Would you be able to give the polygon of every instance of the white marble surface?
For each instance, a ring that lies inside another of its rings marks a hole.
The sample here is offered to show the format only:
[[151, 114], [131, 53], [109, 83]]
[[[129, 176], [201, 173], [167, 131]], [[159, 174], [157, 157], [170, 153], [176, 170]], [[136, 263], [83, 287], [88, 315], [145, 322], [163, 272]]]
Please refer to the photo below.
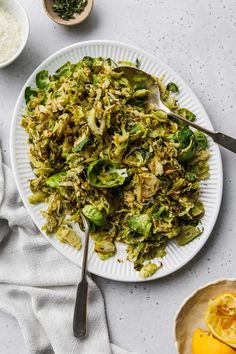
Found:
[[[29, 15], [31, 31], [27, 47], [19, 59], [9, 67], [0, 72], [0, 135], [5, 161], [9, 164], [9, 132], [12, 113], [17, 96], [24, 82], [36, 66], [50, 54], [67, 45], [80, 41], [94, 39], [110, 39], [122, 41], [135, 45], [156, 55], [175, 69], [195, 91], [210, 115], [215, 129], [236, 136], [236, 4], [234, 0], [97, 0], [91, 17], [78, 27], [69, 29], [56, 25], [47, 18], [43, 12], [40, 0], [19, 0], [25, 7]], [[235, 176], [236, 156], [222, 149], [222, 155], [224, 167], [224, 193], [219, 217], [211, 237], [205, 247], [193, 261], [181, 270], [167, 278], [144, 284], [126, 284], [95, 278], [103, 292], [106, 303], [111, 338], [113, 342], [125, 348], [134, 350], [141, 354], [174, 354], [173, 329], [173, 320], [175, 312], [185, 297], [196, 288], [212, 280], [223, 277], [236, 277], [236, 220], [235, 215], [236, 183]], [[26, 352], [20, 330], [16, 322], [8, 315], [0, 312], [0, 354], [25, 354]]]

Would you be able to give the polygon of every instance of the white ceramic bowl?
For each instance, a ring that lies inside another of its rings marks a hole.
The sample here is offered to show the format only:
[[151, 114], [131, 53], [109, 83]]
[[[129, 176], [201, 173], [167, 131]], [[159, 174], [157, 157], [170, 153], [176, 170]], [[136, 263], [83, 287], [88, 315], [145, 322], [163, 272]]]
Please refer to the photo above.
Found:
[[5, 67], [12, 63], [21, 53], [23, 50], [26, 44], [29, 34], [29, 22], [28, 17], [25, 10], [21, 4], [16, 0], [0, 0], [0, 7], [2, 7], [6, 9], [10, 14], [16, 18], [21, 28], [21, 44], [16, 53], [10, 58], [6, 61], [0, 63], [0, 69]]
[[204, 314], [207, 308], [209, 300], [225, 292], [236, 292], [236, 279], [231, 278], [229, 279], [220, 279], [213, 282], [209, 283], [198, 289], [188, 297], [184, 301], [177, 312], [174, 323], [174, 332], [176, 352], [179, 354], [191, 354], [191, 346], [192, 336], [197, 327], [207, 331], [206, 325], [204, 321]]

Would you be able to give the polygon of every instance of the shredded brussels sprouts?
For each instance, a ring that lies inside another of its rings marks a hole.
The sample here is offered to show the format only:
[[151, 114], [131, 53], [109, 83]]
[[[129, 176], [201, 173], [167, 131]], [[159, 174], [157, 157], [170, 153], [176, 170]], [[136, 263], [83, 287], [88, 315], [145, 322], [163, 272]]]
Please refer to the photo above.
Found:
[[153, 275], [160, 267], [159, 267], [154, 263], [149, 262], [149, 263], [146, 264], [142, 266], [141, 270], [140, 270], [139, 274], [141, 278], [147, 278]]
[[[62, 242], [66, 242], [78, 249], [82, 246], [80, 239], [70, 225], [77, 222], [82, 226], [81, 211], [92, 223], [92, 236], [95, 242], [95, 250], [103, 261], [116, 253], [116, 240], [127, 244], [127, 259], [134, 263], [135, 269], [141, 270], [141, 276], [145, 277], [153, 274], [157, 268], [153, 263], [142, 264], [152, 259], [165, 256], [168, 239], [176, 238], [177, 244], [183, 246], [202, 233], [197, 226], [204, 212], [204, 207], [199, 198], [199, 181], [209, 177], [207, 142], [205, 135], [169, 118], [166, 113], [157, 110], [148, 100], [150, 93], [142, 84], [141, 80], [131, 85], [124, 75], [113, 70], [117, 64], [110, 59], [87, 57], [75, 64], [67, 62], [52, 75], [45, 69], [37, 74], [35, 88], [27, 87], [25, 92], [26, 110], [21, 122], [28, 134], [30, 147], [30, 160], [35, 176], [29, 183], [33, 194], [28, 198], [32, 204], [45, 202], [48, 208], [41, 212], [46, 220], [44, 228], [48, 234], [55, 233]], [[195, 120], [195, 114], [184, 108], [179, 108], [176, 98], [178, 87], [172, 82], [166, 88], [161, 77], [155, 79], [160, 89], [162, 101], [170, 108], [190, 120]], [[175, 98], [171, 96], [171, 92], [175, 92]], [[135, 65], [130, 62], [125, 65]]]

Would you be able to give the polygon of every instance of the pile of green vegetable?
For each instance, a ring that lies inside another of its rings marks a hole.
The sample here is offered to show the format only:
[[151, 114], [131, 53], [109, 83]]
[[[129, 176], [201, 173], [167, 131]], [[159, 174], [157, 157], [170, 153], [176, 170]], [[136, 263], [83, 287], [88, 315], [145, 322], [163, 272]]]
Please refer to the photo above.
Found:
[[[175, 238], [178, 245], [183, 246], [199, 235], [201, 231], [197, 226], [204, 212], [204, 207], [199, 198], [199, 181], [208, 178], [208, 160], [207, 141], [205, 135], [169, 118], [165, 113], [156, 109], [147, 99], [150, 93], [140, 82], [131, 85], [122, 73], [118, 73], [113, 70], [116, 65], [111, 59], [85, 57], [76, 64], [66, 63], [51, 76], [45, 69], [36, 75], [36, 88], [27, 87], [25, 92], [26, 110], [22, 120], [22, 125], [29, 135], [30, 159], [35, 176], [29, 183], [33, 194], [29, 198], [31, 203], [47, 202], [47, 209], [42, 211], [46, 221], [44, 228], [48, 234], [56, 233], [59, 239], [79, 249], [81, 245], [81, 239], [73, 229], [73, 223], [79, 223], [82, 228], [81, 211], [92, 223], [92, 236], [95, 242], [95, 250], [100, 258], [104, 260], [116, 254], [116, 240], [127, 244], [127, 259], [132, 262], [143, 277], [151, 276], [158, 268], [154, 263], [146, 262], [158, 257], [163, 257], [166, 253], [166, 245], [169, 240]], [[161, 78], [155, 78], [160, 88], [162, 100], [168, 107], [191, 120], [195, 120], [195, 114], [184, 108], [179, 108], [176, 99], [178, 88], [174, 83], [169, 83], [166, 88]]]

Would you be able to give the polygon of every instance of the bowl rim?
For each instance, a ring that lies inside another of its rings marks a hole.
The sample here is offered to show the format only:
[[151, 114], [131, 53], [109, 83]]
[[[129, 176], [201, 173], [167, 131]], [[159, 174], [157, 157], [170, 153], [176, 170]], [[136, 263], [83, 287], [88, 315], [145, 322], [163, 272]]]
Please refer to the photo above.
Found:
[[[93, 9], [94, 4], [94, 0], [88, 0], [88, 2], [84, 10], [84, 12], [86, 8], [88, 8], [88, 12], [86, 16], [83, 17], [83, 11], [82, 13], [78, 15], [77, 19], [74, 19], [74, 21], [70, 20], [64, 20], [59, 17], [55, 16], [55, 17], [51, 15], [46, 6], [46, 1], [48, 0], [42, 0], [42, 4], [44, 11], [49, 18], [56, 23], [63, 26], [70, 27], [78, 25], [85, 21], [90, 15]], [[81, 18], [82, 16], [82, 20]]]
[[205, 284], [206, 285], [201, 286], [196, 289], [189, 295], [184, 299], [176, 312], [174, 317], [173, 330], [174, 343], [176, 351], [177, 354], [180, 354], [178, 348], [178, 344], [176, 336], [176, 326], [178, 317], [183, 308], [189, 300], [193, 297], [200, 291], [212, 285], [215, 285], [224, 281], [236, 281], [236, 278], [220, 278], [215, 280]]
[[[9, 65], [19, 57], [25, 47], [26, 44], [29, 36], [30, 27], [29, 23], [29, 19], [26, 11], [22, 4], [17, 0], [10, 0], [11, 3], [14, 3], [14, 7], [16, 5], [22, 12], [25, 19], [24, 20], [26, 27], [26, 34], [21, 39], [22, 41], [20, 46], [14, 55], [7, 60], [1, 63], [0, 64], [0, 69], [1, 69]], [[8, 6], [6, 5], [10, 2], [8, 1], [6, 1], [6, 3], [3, 7], [7, 9], [8, 11]], [[17, 16], [15, 16], [20, 26], [21, 26], [20, 20], [19, 22]]]

